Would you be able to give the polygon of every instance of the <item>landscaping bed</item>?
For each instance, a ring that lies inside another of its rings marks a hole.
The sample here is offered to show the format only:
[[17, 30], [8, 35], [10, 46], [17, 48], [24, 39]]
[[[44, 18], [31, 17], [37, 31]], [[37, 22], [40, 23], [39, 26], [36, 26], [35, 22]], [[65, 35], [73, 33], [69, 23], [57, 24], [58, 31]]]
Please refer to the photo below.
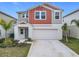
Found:
[[17, 43], [19, 42], [10, 38], [5, 39], [7, 40], [1, 39], [0, 40], [0, 57], [26, 57], [28, 54], [31, 44], [28, 44], [24, 42], [22, 43]]
[[59, 40], [66, 45], [78, 54], [79, 54], [79, 39], [74, 38], [70, 37], [68, 37], [69, 42], [66, 42], [64, 37], [62, 40]]
[[27, 45], [22, 47], [23, 46], [19, 47], [12, 47], [0, 48], [0, 57], [26, 57], [28, 53], [30, 48], [30, 44]]

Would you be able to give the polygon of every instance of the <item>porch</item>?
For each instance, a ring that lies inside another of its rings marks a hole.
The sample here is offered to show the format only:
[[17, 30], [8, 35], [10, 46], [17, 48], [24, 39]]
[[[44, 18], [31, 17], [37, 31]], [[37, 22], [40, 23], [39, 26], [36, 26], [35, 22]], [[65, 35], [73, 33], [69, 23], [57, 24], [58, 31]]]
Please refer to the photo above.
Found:
[[31, 35], [32, 29], [31, 25], [27, 24], [17, 24], [14, 28], [14, 39], [17, 40], [28, 40], [26, 39], [31, 38]]

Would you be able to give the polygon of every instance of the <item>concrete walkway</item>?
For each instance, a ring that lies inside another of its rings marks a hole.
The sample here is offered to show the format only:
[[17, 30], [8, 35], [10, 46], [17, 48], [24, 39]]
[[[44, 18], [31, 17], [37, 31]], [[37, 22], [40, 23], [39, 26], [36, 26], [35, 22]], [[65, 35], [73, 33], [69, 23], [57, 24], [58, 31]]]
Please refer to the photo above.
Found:
[[28, 57], [74, 57], [78, 56], [78, 55], [66, 46], [59, 41], [57, 40], [35, 40], [32, 45], [29, 52]]

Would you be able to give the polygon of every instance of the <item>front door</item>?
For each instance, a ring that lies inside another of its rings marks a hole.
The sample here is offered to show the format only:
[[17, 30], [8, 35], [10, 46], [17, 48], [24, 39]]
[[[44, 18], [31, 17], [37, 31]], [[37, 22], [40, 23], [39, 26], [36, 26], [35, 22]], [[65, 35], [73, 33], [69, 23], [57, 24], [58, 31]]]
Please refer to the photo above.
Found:
[[20, 28], [19, 34], [21, 35], [19, 35], [20, 39], [25, 39], [25, 28]]

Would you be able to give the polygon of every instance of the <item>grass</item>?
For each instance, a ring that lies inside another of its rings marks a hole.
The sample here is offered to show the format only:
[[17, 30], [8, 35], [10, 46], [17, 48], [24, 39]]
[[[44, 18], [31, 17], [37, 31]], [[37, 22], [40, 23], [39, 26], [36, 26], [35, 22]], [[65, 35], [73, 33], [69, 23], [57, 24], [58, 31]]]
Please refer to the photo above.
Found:
[[74, 51], [78, 54], [79, 54], [79, 39], [73, 38], [69, 37], [71, 38], [68, 38], [69, 42], [67, 42], [66, 43], [65, 38], [60, 41], [62, 42]]
[[30, 43], [29, 45], [26, 45], [26, 47], [10, 47], [4, 48], [0, 48], [0, 57], [26, 57], [28, 53], [30, 47]]

